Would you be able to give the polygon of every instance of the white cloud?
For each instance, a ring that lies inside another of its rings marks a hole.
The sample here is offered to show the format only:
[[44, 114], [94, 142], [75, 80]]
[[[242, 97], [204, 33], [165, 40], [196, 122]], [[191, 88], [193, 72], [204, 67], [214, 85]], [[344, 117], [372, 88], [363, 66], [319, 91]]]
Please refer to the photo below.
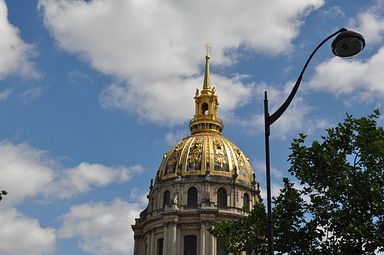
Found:
[[[49, 153], [35, 148], [25, 143], [15, 144], [5, 141], [0, 141], [0, 188], [7, 190], [8, 194], [1, 203], [0, 214], [0, 254], [8, 255], [35, 254], [50, 254], [54, 251], [56, 240], [54, 229], [41, 227], [37, 219], [30, 218], [18, 212], [12, 207], [28, 198], [32, 198], [41, 195], [50, 198], [66, 198], [90, 191], [95, 188], [105, 186], [115, 182], [127, 182], [136, 174], [140, 173], [144, 168], [140, 165], [126, 167], [122, 166], [110, 167], [100, 164], [93, 164], [84, 162], [73, 168], [67, 169], [62, 169], [57, 161]], [[132, 246], [132, 235], [130, 225], [139, 212], [139, 204], [130, 205], [120, 200], [115, 200], [111, 205], [93, 204], [88, 206], [95, 210], [88, 220], [93, 222], [96, 232], [86, 237], [83, 246], [83, 250], [92, 251], [102, 246], [102, 254], [124, 254], [120, 251], [129, 251]], [[70, 219], [80, 220], [78, 212], [87, 207], [73, 207], [70, 214], [66, 215], [64, 226], [60, 233], [68, 233]], [[92, 243], [104, 233], [107, 237], [100, 237], [100, 242]], [[132, 198], [138, 198], [139, 194], [132, 191]], [[90, 226], [85, 222], [81, 222], [80, 226], [72, 226], [78, 228], [85, 225]], [[111, 208], [111, 215], [106, 213]], [[113, 218], [110, 223], [108, 216]], [[99, 223], [100, 217], [104, 217]]]
[[[235, 61], [236, 55], [227, 53], [242, 46], [250, 50], [274, 55], [286, 52], [291, 48], [291, 41], [297, 36], [302, 18], [312, 10], [318, 8], [323, 4], [324, 0], [299, 1], [295, 0], [281, 1], [275, 0], [266, 2], [249, 0], [239, 1], [206, 1], [200, 0], [191, 2], [179, 1], [139, 1], [129, 0], [105, 1], [101, 0], [85, 1], [59, 0], [54, 1], [40, 0], [39, 4], [44, 16], [45, 23], [61, 47], [70, 52], [80, 55], [89, 61], [93, 67], [102, 72], [118, 78], [121, 82], [108, 86], [101, 96], [101, 101], [104, 106], [136, 113], [142, 119], [162, 124], [172, 125], [185, 121], [185, 116], [192, 113], [193, 104], [185, 104], [192, 101], [194, 89], [201, 86], [202, 78], [198, 78], [203, 61], [201, 44], [208, 40], [214, 45], [212, 50], [213, 62], [218, 65], [228, 65]], [[249, 88], [238, 79], [218, 76], [212, 79], [217, 85], [219, 94], [223, 99], [222, 112], [229, 112], [249, 101]], [[242, 92], [232, 94], [237, 89]], [[225, 89], [232, 88], [229, 92]]]
[[133, 233], [131, 226], [141, 210], [138, 204], [130, 204], [119, 199], [116, 199], [110, 203], [91, 203], [72, 206], [69, 212], [63, 216], [63, 225], [58, 231], [59, 238], [65, 239], [75, 237], [79, 237], [81, 241], [80, 245], [83, 250], [92, 254], [103, 255], [122, 255], [133, 253]]
[[0, 144], [0, 188], [8, 191], [7, 199], [2, 202], [6, 203], [13, 204], [23, 201], [26, 198], [31, 197], [43, 192], [45, 188], [53, 179], [53, 173], [52, 168], [54, 168], [54, 162], [49, 157], [46, 152], [36, 149], [26, 143], [16, 144], [17, 145], [3, 141]]
[[62, 176], [60, 174], [48, 189], [49, 195], [54, 195], [63, 198], [67, 198], [77, 194], [83, 193], [87, 192], [96, 187], [101, 187], [116, 182], [125, 182], [131, 179], [132, 176], [143, 171], [143, 167], [140, 165], [129, 167], [120, 166], [116, 167], [109, 167], [99, 164], [92, 164], [84, 162], [76, 167], [63, 171]]
[[16, 27], [9, 23], [8, 18], [8, 11], [7, 6], [4, 0], [0, 0], [0, 39], [0, 80], [6, 76], [12, 74], [16, 74], [31, 77], [36, 77], [39, 75], [35, 69], [33, 63], [29, 60], [34, 54], [34, 50], [32, 46], [24, 42], [20, 37], [19, 31]]
[[358, 32], [364, 35], [366, 41], [368, 46], [372, 46], [372, 44], [376, 44], [382, 42], [384, 33], [384, 20], [383, 16], [384, 12], [384, 0], [377, 0], [375, 4], [368, 9], [358, 14], [356, 18], [351, 19], [349, 27], [354, 27]]
[[[329, 92], [337, 96], [343, 96], [344, 102], [348, 105], [364, 102], [376, 102], [381, 104], [384, 93], [384, 88], [381, 83], [384, 79], [384, 74], [381, 69], [384, 63], [384, 47], [380, 46], [377, 52], [369, 58], [365, 60], [359, 60], [359, 56], [346, 60], [334, 57], [325, 61], [316, 67], [316, 72], [310, 83], [311, 88], [317, 90], [321, 90]], [[350, 20], [350, 26], [362, 34], [365, 38], [367, 47], [371, 47], [383, 43], [384, 29], [384, 20], [383, 16], [384, 4], [384, 0], [377, 0], [374, 5], [358, 14], [356, 17]]]
[[138, 203], [144, 208], [148, 203], [147, 192], [143, 193], [142, 190], [140, 190], [136, 188], [135, 188], [130, 191], [130, 198], [132, 201], [136, 201]]
[[350, 95], [347, 99], [354, 101], [366, 102], [376, 100], [380, 102], [384, 94], [384, 88], [381, 83], [384, 79], [384, 74], [381, 69], [384, 64], [384, 47], [381, 47], [378, 52], [369, 59], [365, 61], [361, 61], [356, 59], [350, 60], [345, 60], [338, 58], [333, 58], [324, 62], [316, 67], [316, 75], [310, 80], [310, 85], [313, 89], [326, 91], [332, 93], [337, 96]]
[[67, 198], [79, 194], [87, 192], [94, 188], [108, 185], [114, 182], [126, 182], [133, 176], [143, 170], [143, 166], [139, 165], [128, 167], [123, 166], [111, 167], [100, 164], [93, 164], [85, 162], [80, 163], [77, 167], [66, 169], [60, 168], [59, 163], [48, 153], [35, 148], [25, 143], [14, 144], [4, 141], [0, 141], [0, 187], [9, 193], [6, 198], [2, 203], [13, 205], [21, 202], [27, 198], [42, 195], [51, 198]]
[[21, 214], [14, 209], [7, 209], [1, 208], [0, 213], [0, 254], [5, 255], [37, 255], [50, 254], [54, 251], [56, 239], [54, 230], [50, 228], [42, 228], [37, 220]]
[[[194, 109], [194, 103], [193, 98], [196, 87], [202, 87], [203, 76], [197, 78], [173, 79], [144, 84], [138, 83], [141, 86], [130, 86], [126, 84], [113, 84], [107, 87], [102, 93], [100, 98], [103, 106], [107, 108], [111, 107], [132, 112], [136, 112], [141, 120], [152, 121], [162, 125], [167, 125], [171, 126], [186, 121], [186, 115], [192, 118]], [[241, 81], [241, 76], [236, 76], [232, 78], [227, 78], [222, 76], [212, 75], [210, 81], [214, 81], [213, 86], [216, 86], [220, 104], [219, 111], [228, 112], [249, 102], [252, 95], [253, 85], [244, 85]]]

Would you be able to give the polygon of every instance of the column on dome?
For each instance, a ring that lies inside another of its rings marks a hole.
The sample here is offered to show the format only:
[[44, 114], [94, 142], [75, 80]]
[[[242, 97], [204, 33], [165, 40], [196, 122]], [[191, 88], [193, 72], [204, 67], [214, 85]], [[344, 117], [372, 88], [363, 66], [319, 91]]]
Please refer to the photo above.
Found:
[[206, 254], [205, 252], [206, 236], [206, 229], [205, 222], [203, 222], [201, 223], [200, 232], [200, 255], [204, 255]]
[[163, 238], [164, 242], [163, 249], [163, 254], [168, 254], [168, 250], [170, 245], [170, 243], [168, 239], [168, 222], [166, 222], [165, 224], [164, 222], [163, 233]]
[[214, 236], [210, 234], [208, 230], [210, 226], [215, 220], [215, 215], [211, 213], [208, 213], [200, 215], [201, 219], [200, 228], [200, 251], [199, 255], [214, 255], [215, 253], [215, 240]]
[[133, 254], [136, 255], [138, 255], [139, 238], [135, 235], [134, 236], [134, 250]]
[[215, 243], [215, 237], [213, 235], [209, 234], [209, 250], [208, 254], [210, 254], [214, 255], [216, 250]]
[[205, 250], [205, 254], [208, 255], [214, 255], [214, 236], [210, 234], [208, 230], [210, 226], [211, 223], [207, 221], [206, 223], [205, 221], [205, 228], [206, 232], [205, 237], [205, 243], [206, 245]]
[[153, 230], [150, 235], [149, 250], [149, 255], [156, 255], [155, 252], [156, 242]]
[[178, 255], [177, 250], [178, 238], [177, 229], [177, 224], [176, 222], [172, 222], [170, 228], [171, 228], [170, 235], [170, 240], [171, 248], [169, 254], [172, 255]]
[[177, 228], [176, 237], [177, 235], [176, 244], [176, 254], [181, 254], [182, 250], [181, 252], [182, 243], [181, 245], [182, 240], [181, 235], [180, 224]]

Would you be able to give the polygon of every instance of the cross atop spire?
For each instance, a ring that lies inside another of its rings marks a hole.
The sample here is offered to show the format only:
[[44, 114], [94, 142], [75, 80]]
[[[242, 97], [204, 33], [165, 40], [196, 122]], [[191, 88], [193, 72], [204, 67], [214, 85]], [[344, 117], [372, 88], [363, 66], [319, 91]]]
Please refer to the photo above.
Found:
[[209, 55], [209, 51], [211, 47], [208, 41], [207, 42], [205, 45], [206, 53], [206, 58], [209, 57], [207, 58], [211, 57]]
[[211, 89], [210, 82], [209, 62], [209, 57], [210, 59], [209, 53], [209, 49], [212, 47], [208, 44], [210, 43], [208, 41], [205, 46], [206, 48], [206, 54], [205, 59], [206, 57], [205, 74], [204, 79], [203, 90], [206, 90]]

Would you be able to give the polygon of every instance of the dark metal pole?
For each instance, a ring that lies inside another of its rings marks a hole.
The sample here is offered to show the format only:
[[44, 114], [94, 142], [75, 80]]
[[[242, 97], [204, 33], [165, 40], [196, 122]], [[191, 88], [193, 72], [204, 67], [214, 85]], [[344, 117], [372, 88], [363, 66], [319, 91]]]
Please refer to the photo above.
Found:
[[268, 255], [274, 255], [274, 246], [273, 223], [272, 213], [271, 188], [270, 163], [270, 147], [269, 142], [270, 130], [270, 126], [283, 114], [290, 104], [296, 93], [301, 83], [302, 78], [304, 73], [312, 58], [321, 46], [327, 41], [334, 36], [343, 32], [347, 31], [344, 27], [325, 38], [313, 51], [305, 63], [293, 88], [289, 95], [285, 101], [273, 114], [269, 115], [267, 93], [265, 90], [264, 99], [264, 109], [265, 131], [265, 144], [266, 166], [267, 197], [268, 223]]
[[270, 129], [270, 125], [268, 119], [269, 118], [268, 105], [267, 93], [265, 90], [264, 99], [264, 109], [265, 131], [265, 144], [266, 166], [266, 171], [267, 193], [267, 200], [268, 222], [268, 253], [269, 255], [273, 255], [274, 253], [274, 241], [273, 230], [272, 213], [271, 188], [270, 167], [270, 152], [269, 143]]

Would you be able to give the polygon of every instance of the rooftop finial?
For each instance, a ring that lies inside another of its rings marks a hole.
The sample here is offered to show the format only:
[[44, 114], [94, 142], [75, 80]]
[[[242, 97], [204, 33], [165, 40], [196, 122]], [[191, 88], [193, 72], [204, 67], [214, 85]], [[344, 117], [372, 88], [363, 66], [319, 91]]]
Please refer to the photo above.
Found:
[[[209, 59], [209, 54], [210, 46], [208, 42], [205, 46], [206, 52], [206, 57], [205, 55], [206, 62], [203, 88], [200, 92], [197, 88], [194, 99], [195, 99], [195, 114], [193, 118], [190, 122], [189, 127], [192, 135], [199, 133], [208, 132], [217, 134], [221, 134], [223, 127], [223, 123], [218, 117], [218, 98], [216, 94], [215, 88], [211, 86], [210, 82]], [[206, 168], [209, 169], [209, 167]]]
[[211, 47], [208, 41], [205, 45], [206, 51], [206, 58], [207, 58], [211, 57], [209, 55], [209, 51]]
[[209, 53], [209, 49], [212, 47], [208, 44], [210, 43], [208, 41], [206, 45], [205, 44], [206, 50], [206, 57], [205, 55], [206, 60], [205, 73], [204, 79], [203, 90], [210, 89], [210, 80], [209, 63], [209, 57], [210, 59]]

